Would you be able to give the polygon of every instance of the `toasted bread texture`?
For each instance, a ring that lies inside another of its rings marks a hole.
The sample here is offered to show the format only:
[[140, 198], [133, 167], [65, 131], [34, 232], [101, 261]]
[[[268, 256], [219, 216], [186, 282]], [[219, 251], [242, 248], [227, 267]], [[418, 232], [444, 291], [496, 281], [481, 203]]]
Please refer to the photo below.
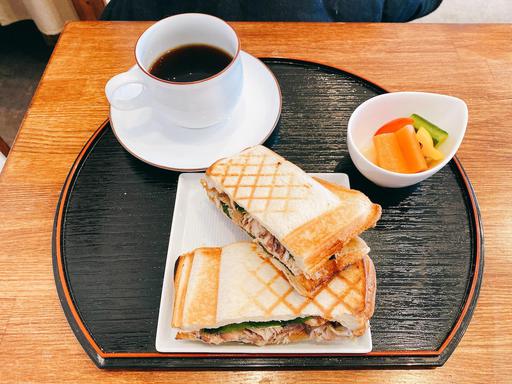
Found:
[[213, 188], [228, 195], [230, 199], [243, 208], [276, 238], [293, 255], [296, 264], [307, 278], [313, 278], [315, 274], [331, 256], [340, 251], [344, 244], [367, 228], [374, 226], [380, 217], [381, 209], [379, 205], [373, 203], [361, 192], [344, 188], [328, 182], [310, 177], [298, 167], [267, 148], [260, 145], [248, 149], [235, 156], [217, 161], [206, 172], [206, 183], [208, 188]]
[[348, 266], [355, 263], [364, 258], [370, 251], [370, 249], [364, 240], [357, 236], [352, 239], [344, 245], [342, 249], [335, 254], [335, 261], [337, 265], [337, 270], [342, 270]]
[[331, 280], [335, 274], [352, 264], [359, 262], [369, 253], [370, 249], [364, 241], [359, 237], [355, 237], [345, 244], [341, 250], [336, 253], [334, 257], [325, 262], [319, 270], [315, 274], [314, 278], [308, 278], [303, 274], [295, 275], [279, 261], [274, 258], [271, 258], [272, 263], [285, 275], [289, 282], [298, 293], [311, 298]]
[[336, 195], [340, 201], [339, 207], [311, 221], [287, 235], [283, 242], [288, 250], [294, 255], [296, 253], [304, 255], [304, 270], [306, 275], [312, 275], [333, 255], [340, 253], [338, 260], [342, 261], [341, 255], [348, 255], [342, 251], [345, 244], [358, 235], [369, 228], [374, 227], [381, 216], [381, 206], [373, 203], [361, 192], [343, 187], [326, 181], [320, 178], [314, 178], [317, 182]]
[[366, 329], [368, 320], [373, 314], [375, 295], [375, 271], [369, 257], [365, 256], [336, 274], [329, 283], [320, 290], [311, 298], [304, 297], [296, 292], [280, 270], [274, 266], [269, 257], [257, 244], [250, 242], [239, 242], [220, 248], [200, 248], [179, 258], [175, 276], [175, 294], [172, 326], [184, 331], [192, 331], [204, 328], [215, 328], [229, 324], [250, 321], [290, 320], [298, 317], [319, 316], [327, 320], [339, 322], [350, 330], [356, 336], [361, 335]]

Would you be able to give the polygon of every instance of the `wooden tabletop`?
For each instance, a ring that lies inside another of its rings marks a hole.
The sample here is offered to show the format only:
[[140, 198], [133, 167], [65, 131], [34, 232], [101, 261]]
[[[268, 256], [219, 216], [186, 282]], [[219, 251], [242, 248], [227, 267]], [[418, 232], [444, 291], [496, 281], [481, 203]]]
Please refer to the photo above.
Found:
[[337, 382], [343, 379], [371, 380], [390, 383], [505, 382], [512, 376], [512, 367], [509, 356], [512, 352], [512, 286], [510, 249], [512, 245], [512, 170], [512, 25], [346, 24], [308, 23], [232, 23], [241, 38], [243, 49], [259, 57], [285, 57], [315, 61], [347, 70], [375, 82], [389, 91], [429, 91], [455, 95], [468, 103], [470, 117], [467, 133], [458, 154], [476, 191], [483, 217], [485, 240], [485, 269], [482, 289], [474, 317], [462, 341], [443, 368], [424, 370], [387, 370], [291, 372], [183, 372], [103, 371], [95, 367], [76, 340], [65, 318], [58, 299], [52, 274], [51, 235], [57, 199], [66, 176], [80, 149], [95, 130], [108, 117], [108, 105], [102, 89], [110, 77], [129, 68], [134, 63], [133, 50], [136, 39], [150, 22], [73, 22], [66, 26], [43, 77], [0, 177], [0, 343], [0, 382], [58, 382], [62, 383], [151, 381], [156, 382], [211, 382], [268, 383], [273, 381], [303, 383], [324, 381]]

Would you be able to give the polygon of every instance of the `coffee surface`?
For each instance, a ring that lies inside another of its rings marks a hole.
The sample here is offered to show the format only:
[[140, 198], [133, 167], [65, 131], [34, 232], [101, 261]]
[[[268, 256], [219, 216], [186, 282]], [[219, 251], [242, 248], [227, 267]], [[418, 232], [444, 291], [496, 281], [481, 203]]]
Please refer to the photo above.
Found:
[[166, 52], [153, 63], [150, 69], [151, 74], [161, 79], [176, 82], [190, 82], [202, 80], [210, 77], [220, 72], [229, 65], [233, 57], [224, 51], [216, 47], [203, 44], [192, 44], [178, 47]]

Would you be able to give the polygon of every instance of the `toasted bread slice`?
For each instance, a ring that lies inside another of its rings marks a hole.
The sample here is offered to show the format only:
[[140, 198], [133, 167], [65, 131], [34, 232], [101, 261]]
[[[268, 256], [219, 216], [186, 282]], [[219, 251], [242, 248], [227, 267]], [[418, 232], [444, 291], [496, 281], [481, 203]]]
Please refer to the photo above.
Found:
[[337, 274], [312, 298], [306, 298], [296, 292], [279, 269], [274, 266], [266, 252], [253, 242], [239, 242], [220, 248], [200, 248], [179, 258], [175, 276], [175, 296], [172, 326], [183, 331], [195, 331], [206, 328], [218, 328], [229, 324], [246, 322], [285, 321], [302, 317], [317, 316], [329, 321], [337, 322], [349, 329], [352, 335], [361, 335], [366, 329], [368, 320], [373, 314], [375, 295], [375, 271], [370, 258], [366, 255]]
[[[380, 206], [371, 202], [363, 193], [345, 188], [319, 179], [312, 178], [295, 165], [263, 146], [255, 146], [229, 158], [219, 160], [208, 169], [203, 184], [210, 197], [221, 208], [225, 204], [235, 208], [231, 218], [254, 237], [275, 257], [285, 264], [293, 276], [302, 274], [308, 279], [319, 279], [318, 273], [332, 256], [341, 250], [344, 244], [368, 228], [375, 225], [381, 214]], [[251, 233], [250, 226], [244, 227], [237, 211], [238, 209], [271, 234], [279, 244], [270, 239], [263, 240], [258, 238], [256, 233]], [[283, 258], [267, 246], [272, 244], [279, 250], [281, 245], [292, 257]], [[224, 203], [217, 202], [219, 198], [225, 199]], [[324, 275], [321, 280], [329, 280]], [[323, 270], [329, 271], [330, 267]]]

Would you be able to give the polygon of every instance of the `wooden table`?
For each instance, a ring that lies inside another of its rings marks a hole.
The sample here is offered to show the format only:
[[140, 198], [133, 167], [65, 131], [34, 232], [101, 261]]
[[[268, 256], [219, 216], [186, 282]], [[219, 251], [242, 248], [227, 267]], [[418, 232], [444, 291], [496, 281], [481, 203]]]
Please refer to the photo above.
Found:
[[257, 56], [287, 57], [315, 61], [348, 70], [376, 82], [389, 91], [419, 90], [450, 94], [464, 99], [469, 106], [470, 118], [467, 134], [458, 154], [475, 188], [483, 216], [486, 246], [484, 282], [476, 312], [464, 338], [444, 367], [430, 370], [399, 370], [316, 372], [177, 372], [103, 371], [96, 368], [83, 351], [67, 323], [58, 300], [53, 279], [51, 260], [51, 234], [56, 204], [63, 182], [77, 154], [92, 133], [107, 117], [108, 105], [103, 92], [106, 81], [115, 74], [127, 70], [134, 62], [133, 47], [138, 36], [151, 23], [143, 22], [73, 22], [66, 26], [28, 111], [0, 179], [0, 335], [0, 382], [123, 382], [134, 381], [171, 382], [250, 382], [267, 383], [272, 381], [302, 383], [322, 381], [337, 382], [343, 379], [375, 380], [392, 383], [496, 382], [512, 380], [512, 364], [509, 356], [512, 352], [512, 288], [510, 248], [512, 244], [512, 182], [512, 25], [338, 24], [298, 23], [232, 23], [241, 38], [243, 49]]

